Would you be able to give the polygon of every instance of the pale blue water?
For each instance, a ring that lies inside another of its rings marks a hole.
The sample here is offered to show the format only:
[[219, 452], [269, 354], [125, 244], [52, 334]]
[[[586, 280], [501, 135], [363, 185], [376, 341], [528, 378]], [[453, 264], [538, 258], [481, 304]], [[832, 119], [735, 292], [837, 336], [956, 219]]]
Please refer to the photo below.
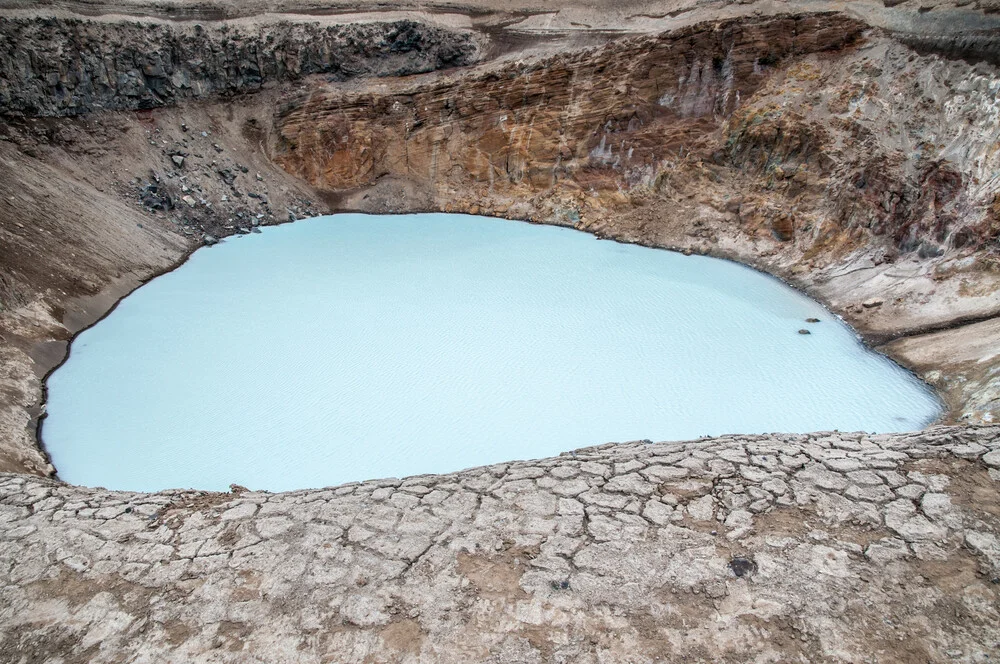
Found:
[[147, 284], [124, 300], [110, 316], [75, 339], [69, 360], [51, 376], [43, 439], [63, 480], [135, 491], [173, 488], [226, 489], [231, 482], [268, 491], [318, 487], [355, 480], [449, 471], [502, 461], [549, 456], [583, 446], [638, 439], [679, 440], [726, 433], [801, 432], [836, 429], [887, 432], [922, 428], [939, 414], [939, 404], [927, 387], [892, 362], [863, 348], [851, 330], [816, 303], [775, 279], [730, 262], [602, 241], [569, 229], [463, 215], [374, 216], [343, 214], [274, 227], [197, 251], [184, 266]]

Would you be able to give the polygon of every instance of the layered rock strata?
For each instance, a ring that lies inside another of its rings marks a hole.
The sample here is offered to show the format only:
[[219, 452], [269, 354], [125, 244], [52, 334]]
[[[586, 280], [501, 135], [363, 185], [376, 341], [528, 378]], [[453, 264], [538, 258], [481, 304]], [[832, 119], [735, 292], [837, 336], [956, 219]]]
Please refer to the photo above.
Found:
[[[490, 187], [489, 194], [514, 190], [519, 194], [565, 185], [579, 190], [579, 171], [588, 165], [595, 173], [591, 179], [600, 187], [635, 184], [643, 172], [652, 176], [666, 156], [699, 145], [720, 119], [727, 117], [791, 56], [839, 49], [857, 40], [866, 26], [841, 14], [809, 14], [700, 24], [652, 37], [626, 39], [598, 48], [498, 67], [433, 82], [402, 82], [400, 89], [351, 91], [316, 84], [288, 102], [277, 119], [282, 139], [278, 160], [286, 169], [318, 187], [337, 190], [369, 185], [386, 176], [402, 176], [442, 187], [461, 177]], [[611, 176], [613, 183], [601, 183], [601, 175]]]
[[[459, 75], [391, 80], [369, 89], [316, 82], [283, 104], [275, 118], [280, 138], [274, 158], [287, 170], [321, 189], [341, 191], [372, 186], [384, 179], [409, 181], [429, 189], [434, 204], [467, 205], [475, 197], [481, 209], [570, 224], [594, 231], [587, 218], [607, 215], [608, 209], [653, 204], [657, 198], [698, 195], [750, 235], [764, 232], [826, 262], [843, 260], [845, 253], [884, 238], [883, 252], [934, 259], [948, 249], [995, 248], [1000, 226], [994, 205], [1000, 186], [991, 175], [1000, 164], [993, 146], [1000, 138], [994, 100], [1000, 85], [996, 72], [933, 56], [922, 58], [843, 14], [802, 14], [699, 24], [659, 35], [615, 42], [605, 47], [496, 67], [489, 65]], [[607, 232], [642, 242], [656, 242], [656, 231], [678, 225], [664, 218], [645, 234]]]
[[22, 475], [0, 475], [0, 649], [4, 661], [455, 662], [986, 661], [996, 657], [1000, 628], [1000, 427], [966, 427], [893, 435], [841, 434], [738, 436], [671, 444], [632, 443], [584, 449], [549, 459], [501, 464], [448, 475], [390, 479], [280, 494], [175, 492], [140, 494], [78, 488]]

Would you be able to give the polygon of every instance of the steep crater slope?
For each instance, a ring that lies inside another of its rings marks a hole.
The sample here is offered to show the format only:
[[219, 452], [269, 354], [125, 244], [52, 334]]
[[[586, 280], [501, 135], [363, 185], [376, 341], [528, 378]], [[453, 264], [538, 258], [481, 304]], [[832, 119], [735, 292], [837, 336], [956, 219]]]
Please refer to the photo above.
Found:
[[[918, 335], [933, 332], [951, 339], [985, 332], [993, 344], [998, 282], [997, 71], [988, 64], [917, 53], [860, 17], [836, 13], [772, 14], [748, 8], [740, 18], [702, 22], [686, 19], [669, 31], [612, 40], [607, 34], [532, 36], [455, 20], [273, 17], [202, 23], [11, 14], [0, 26], [11, 39], [0, 58], [4, 151], [5, 258], [2, 288], [8, 399], [2, 415], [9, 470], [46, 468], [33, 443], [35, 421], [44, 412], [39, 379], [62, 358], [68, 338], [142, 280], [173, 265], [198, 243], [326, 210], [400, 211], [435, 209], [480, 212], [572, 226], [615, 239], [734, 258], [779, 275], [826, 302], [866, 336], [941, 388], [953, 420], [990, 421], [999, 405], [996, 359], [948, 352], [928, 357]], [[907, 33], [933, 51], [925, 26]], [[881, 23], [907, 23], [886, 13]]]
[[[843, 48], [859, 39], [866, 26], [841, 14], [738, 19], [714, 24], [700, 24], [655, 36], [621, 40], [608, 46], [454, 75], [443, 80], [401, 80], [361, 91], [343, 91], [337, 86], [313, 85], [281, 109], [278, 122], [283, 140], [277, 159], [287, 170], [321, 187], [338, 190], [368, 185], [387, 175], [407, 178], [441, 188], [454, 184], [480, 188], [486, 197], [506, 193], [529, 194], [561, 187], [577, 191], [588, 185], [604, 190], [632, 186], [655, 175], [665, 157], [703, 144], [720, 119], [731, 115], [788, 57]], [[581, 170], [592, 171], [589, 181]]]

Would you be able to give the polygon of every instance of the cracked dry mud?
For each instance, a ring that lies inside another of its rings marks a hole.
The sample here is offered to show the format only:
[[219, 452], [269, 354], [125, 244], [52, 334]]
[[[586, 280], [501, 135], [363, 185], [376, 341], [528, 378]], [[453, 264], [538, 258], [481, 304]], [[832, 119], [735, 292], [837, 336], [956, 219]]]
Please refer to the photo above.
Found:
[[582, 449], [550, 459], [499, 464], [452, 474], [363, 482], [327, 489], [276, 494], [179, 492], [144, 494], [85, 489], [24, 475], [0, 475], [0, 575], [0, 650], [8, 661], [394, 662], [398, 661], [593, 662], [686, 661], [993, 661], [1000, 647], [1000, 505], [994, 484], [1000, 479], [1000, 427], [980, 426], [891, 435], [831, 433], [727, 437], [679, 443], [638, 442]]

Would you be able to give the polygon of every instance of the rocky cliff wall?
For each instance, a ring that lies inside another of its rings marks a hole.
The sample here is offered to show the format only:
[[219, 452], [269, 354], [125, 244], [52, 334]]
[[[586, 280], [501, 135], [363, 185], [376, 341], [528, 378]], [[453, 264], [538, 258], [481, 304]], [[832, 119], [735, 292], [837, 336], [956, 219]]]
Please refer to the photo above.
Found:
[[76, 115], [103, 109], [146, 109], [175, 103], [184, 99], [252, 92], [268, 84], [294, 80], [312, 74], [325, 74], [338, 81], [358, 76], [405, 75], [475, 62], [479, 50], [470, 32], [457, 32], [409, 20], [325, 25], [315, 22], [283, 22], [203, 25], [155, 22], [86, 20], [74, 18], [0, 18], [0, 113], [27, 116], [55, 116]]
[[368, 185], [387, 175], [433, 182], [463, 177], [495, 190], [547, 189], [557, 182], [577, 189], [611, 171], [623, 173], [626, 180], [652, 175], [662, 158], [702, 143], [717, 121], [729, 115], [791, 56], [841, 48], [859, 38], [865, 25], [841, 14], [817, 14], [702, 24], [652, 37], [634, 38], [599, 48], [496, 68], [483, 73], [423, 84], [416, 82], [387, 91], [345, 93], [337, 89], [310, 89], [278, 113], [282, 139], [276, 159], [289, 171], [318, 186], [334, 190]]
[[899, 32], [894, 35], [899, 40], [921, 53], [937, 53], [949, 58], [966, 60], [972, 63], [979, 62], [988, 62], [994, 65], [1000, 65], [1000, 34], [994, 30], [970, 30], [957, 34], [935, 35]]
[[937, 56], [921, 56], [842, 14], [810, 14], [702, 24], [660, 35], [618, 42], [605, 47], [433, 81], [401, 81], [363, 93], [333, 85], [314, 85], [279, 111], [276, 159], [286, 170], [321, 188], [340, 191], [370, 185], [386, 177], [422, 182], [442, 201], [457, 201], [452, 192], [474, 189], [483, 208], [503, 212], [518, 200], [534, 200], [559, 190], [565, 223], [586, 222], [586, 209], [620, 196], [634, 197], [709, 168], [714, 174], [703, 185], [726, 197], [745, 230], [764, 229], [784, 241], [802, 240], [819, 255], [840, 244], [832, 259], [874, 237], [885, 238], [891, 252], [938, 255], [947, 248], [994, 246], [1000, 230], [992, 205], [1000, 184], [992, 174], [1000, 163], [993, 146], [1000, 136], [995, 99], [1000, 78], [992, 67], [976, 67]]

